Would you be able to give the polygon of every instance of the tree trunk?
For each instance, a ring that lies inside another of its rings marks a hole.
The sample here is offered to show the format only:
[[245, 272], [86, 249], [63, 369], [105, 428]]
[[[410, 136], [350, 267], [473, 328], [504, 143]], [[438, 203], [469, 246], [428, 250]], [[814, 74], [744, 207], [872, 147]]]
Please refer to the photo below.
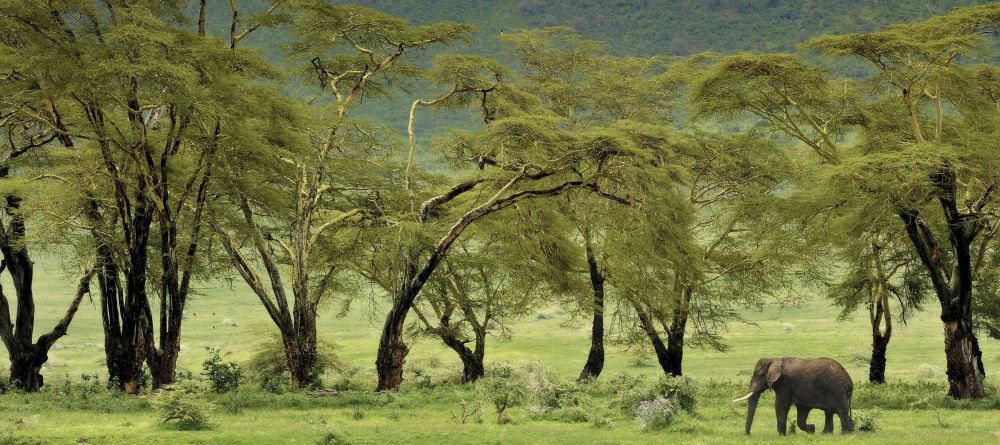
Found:
[[979, 347], [978, 340], [972, 330], [971, 320], [944, 320], [945, 348], [947, 363], [947, 375], [949, 383], [949, 395], [957, 399], [980, 398], [985, 395], [985, 391], [983, 381], [985, 374], [982, 361], [982, 353]]
[[[887, 349], [892, 333], [892, 316], [888, 304], [888, 294], [883, 284], [879, 283], [875, 289], [874, 302], [869, 308], [872, 331], [872, 353], [870, 361], [869, 381], [874, 384], [885, 384], [886, 354]], [[879, 276], [883, 283], [886, 278], [881, 271], [881, 264], [878, 264]], [[884, 331], [881, 326], [884, 322]]]
[[682, 376], [682, 363], [684, 348], [684, 341], [687, 318], [687, 312], [680, 311], [675, 313], [670, 329], [667, 334], [668, 340], [667, 344], [666, 357], [665, 356], [667, 367], [663, 370], [668, 374], [674, 376]]
[[599, 268], [591, 243], [588, 238], [586, 245], [586, 250], [590, 279], [593, 291], [593, 318], [591, 334], [591, 345], [587, 360], [578, 379], [580, 382], [595, 379], [602, 373], [605, 360], [604, 339], [604, 321], [603, 317], [605, 301], [605, 279]]
[[[402, 382], [405, 360], [409, 351], [403, 340], [406, 317], [410, 311], [419, 292], [442, 260], [451, 242], [447, 242], [433, 252], [422, 268], [418, 269], [416, 256], [409, 259], [399, 292], [394, 300], [383, 327], [376, 359], [376, 368], [378, 379], [376, 391], [397, 390]], [[445, 239], [454, 240], [462, 230], [456, 230]]]
[[[112, 251], [109, 245], [101, 240], [100, 231], [94, 231], [96, 245], [98, 269], [97, 279], [99, 287], [105, 350], [105, 361], [109, 376], [108, 387], [115, 387], [124, 392], [135, 394], [141, 390], [141, 375], [145, 356], [140, 349], [134, 348], [129, 340], [137, 329], [136, 320], [129, 317], [134, 303], [127, 299], [120, 280], [120, 269], [114, 260]], [[91, 223], [96, 225], [100, 223], [96, 202], [91, 202]]]
[[972, 303], [973, 295], [973, 282], [971, 246], [982, 226], [982, 218], [959, 212], [957, 201], [957, 189], [955, 173], [947, 164], [931, 178], [938, 190], [938, 198], [947, 224], [953, 257], [950, 273], [944, 273], [948, 265], [942, 261], [942, 253], [930, 227], [917, 210], [911, 209], [899, 212], [909, 237], [929, 275], [933, 288], [941, 306], [941, 319], [944, 325], [944, 340], [949, 386], [949, 395], [957, 399], [979, 398], [985, 395], [984, 379], [985, 373], [982, 361], [982, 354], [974, 330]]
[[463, 364], [463, 383], [472, 383], [478, 380], [485, 376], [484, 357], [480, 354], [460, 354]]
[[409, 350], [403, 341], [403, 334], [406, 315], [410, 309], [410, 304], [401, 304], [398, 300], [389, 313], [383, 328], [376, 359], [376, 368], [378, 379], [376, 391], [397, 390], [402, 382], [404, 363]]
[[31, 344], [26, 350], [17, 351], [10, 354], [10, 381], [13, 386], [25, 392], [36, 392], [40, 390], [44, 383], [44, 379], [40, 372], [43, 364], [47, 361], [48, 358], [46, 353], [40, 351]]
[[877, 384], [881, 384], [885, 383], [886, 356], [887, 346], [889, 342], [889, 337], [884, 336], [877, 334], [873, 334], [872, 339], [872, 352], [870, 361], [869, 378], [870, 383]]
[[474, 351], [466, 346], [459, 340], [452, 336], [450, 340], [444, 341], [452, 350], [456, 352], [463, 364], [463, 383], [471, 383], [476, 381], [483, 377], [485, 373], [484, 361], [484, 357], [481, 351]]
[[636, 312], [643, 330], [650, 340], [660, 366], [664, 373], [668, 375], [671, 373], [670, 354], [667, 347], [662, 340], [649, 313], [643, 308], [640, 302], [629, 300]]
[[485, 375], [484, 359], [485, 347], [485, 334], [476, 333], [477, 337], [475, 350], [469, 348], [467, 344], [447, 329], [448, 320], [446, 319], [442, 321], [442, 328], [439, 332], [444, 343], [458, 355], [463, 364], [463, 383], [471, 383], [477, 381]]
[[306, 388], [313, 384], [319, 378], [316, 374], [317, 358], [317, 331], [315, 319], [315, 313], [299, 319], [299, 330], [295, 332], [289, 331], [282, 334], [283, 343], [285, 348], [289, 371], [293, 381], [298, 388]]
[[155, 391], [171, 385], [176, 382], [176, 364], [178, 356], [177, 352], [167, 353], [159, 352], [147, 357], [147, 364], [149, 365], [152, 387]]
[[673, 312], [672, 318], [670, 326], [666, 329], [667, 337], [667, 341], [666, 362], [667, 366], [664, 370], [666, 374], [674, 376], [682, 376], [682, 364], [684, 349], [684, 340], [686, 332], [686, 324], [689, 317], [691, 300], [693, 291], [691, 287], [678, 281], [678, 288], [679, 300]]

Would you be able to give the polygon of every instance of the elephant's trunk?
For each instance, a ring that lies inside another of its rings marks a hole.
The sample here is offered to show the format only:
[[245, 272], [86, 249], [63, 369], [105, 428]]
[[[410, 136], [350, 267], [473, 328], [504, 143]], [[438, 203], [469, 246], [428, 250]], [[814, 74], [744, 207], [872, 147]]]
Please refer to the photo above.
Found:
[[752, 425], [755, 413], [761, 393], [757, 392], [753, 392], [748, 401], [747, 414], [745, 428], [745, 434], [750, 435]]

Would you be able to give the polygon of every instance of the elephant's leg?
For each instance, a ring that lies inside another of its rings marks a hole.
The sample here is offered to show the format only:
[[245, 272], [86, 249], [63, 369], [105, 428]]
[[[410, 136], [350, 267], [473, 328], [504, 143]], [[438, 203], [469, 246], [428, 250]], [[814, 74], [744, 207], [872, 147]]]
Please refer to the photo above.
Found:
[[846, 409], [840, 409], [837, 413], [840, 418], [841, 423], [842, 433], [848, 433], [853, 432], [854, 428], [853, 422], [849, 414], [849, 410], [845, 408]]
[[811, 424], [807, 424], [808, 416], [811, 408], [796, 404], [797, 418], [797, 427], [801, 430], [807, 433], [811, 434], [815, 432], [815, 426]]
[[787, 416], [791, 406], [791, 402], [789, 397], [776, 394], [775, 407], [776, 411], [777, 427], [779, 435], [783, 436], [786, 435], [787, 425]]
[[825, 421], [824, 426], [823, 433], [828, 434], [832, 433], [834, 428], [833, 419], [834, 411], [830, 410], [825, 410]]

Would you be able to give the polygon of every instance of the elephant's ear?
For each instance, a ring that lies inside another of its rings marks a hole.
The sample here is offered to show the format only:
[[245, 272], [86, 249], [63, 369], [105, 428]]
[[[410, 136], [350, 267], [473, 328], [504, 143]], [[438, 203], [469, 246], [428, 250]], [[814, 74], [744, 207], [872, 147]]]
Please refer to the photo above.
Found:
[[778, 359], [771, 363], [768, 369], [766, 376], [767, 381], [769, 387], [773, 387], [776, 381], [781, 377], [782, 369], [782, 360]]

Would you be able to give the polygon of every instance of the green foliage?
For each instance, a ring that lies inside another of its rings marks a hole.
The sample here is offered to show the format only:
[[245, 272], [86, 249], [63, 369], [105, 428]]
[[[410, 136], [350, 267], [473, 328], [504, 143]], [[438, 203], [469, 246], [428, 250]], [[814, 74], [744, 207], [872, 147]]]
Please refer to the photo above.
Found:
[[589, 422], [599, 427], [606, 427], [609, 421], [603, 412], [603, 408], [588, 394], [584, 390], [581, 384], [565, 380], [542, 367], [540, 363], [535, 363], [529, 366], [527, 375], [528, 413], [531, 418], [576, 423]]
[[181, 430], [204, 430], [212, 428], [208, 418], [208, 412], [213, 408], [213, 404], [203, 399], [196, 389], [190, 388], [177, 387], [161, 391], [153, 398], [152, 405], [158, 412], [159, 419], [165, 423], [171, 423]]
[[697, 384], [692, 378], [685, 377], [659, 376], [653, 380], [645, 379], [633, 379], [625, 377], [620, 377], [613, 383], [617, 397], [616, 404], [618, 408], [624, 412], [632, 413], [636, 411], [641, 403], [662, 399], [666, 400], [649, 405], [651, 413], [662, 411], [672, 411], [676, 409], [692, 414], [696, 412], [699, 389]]
[[879, 432], [883, 427], [882, 412], [878, 407], [871, 410], [855, 410], [852, 415], [856, 430], [862, 432]]
[[238, 389], [242, 376], [242, 372], [240, 368], [236, 363], [230, 362], [224, 362], [218, 349], [208, 347], [209, 357], [203, 364], [203, 375], [210, 383], [213, 391], [217, 393], [226, 393]]
[[498, 424], [507, 424], [513, 422], [507, 413], [508, 409], [522, 403], [527, 395], [527, 389], [522, 375], [509, 365], [500, 364], [490, 367], [483, 378], [476, 382], [476, 387], [481, 398], [485, 400], [494, 407]]
[[642, 430], [656, 431], [665, 429], [671, 426], [676, 420], [682, 410], [676, 400], [657, 395], [656, 397], [650, 400], [642, 400], [635, 406], [634, 413], [636, 418], [636, 422]]
[[[291, 384], [287, 358], [284, 348], [284, 343], [279, 335], [274, 334], [267, 337], [255, 346], [253, 354], [245, 366], [249, 378], [258, 383], [270, 392], [280, 393], [286, 390], [286, 386]], [[336, 344], [321, 339], [317, 344], [316, 365], [314, 369], [314, 381], [319, 382], [326, 371], [343, 372], [348, 369], [345, 364], [337, 355], [339, 348]]]

